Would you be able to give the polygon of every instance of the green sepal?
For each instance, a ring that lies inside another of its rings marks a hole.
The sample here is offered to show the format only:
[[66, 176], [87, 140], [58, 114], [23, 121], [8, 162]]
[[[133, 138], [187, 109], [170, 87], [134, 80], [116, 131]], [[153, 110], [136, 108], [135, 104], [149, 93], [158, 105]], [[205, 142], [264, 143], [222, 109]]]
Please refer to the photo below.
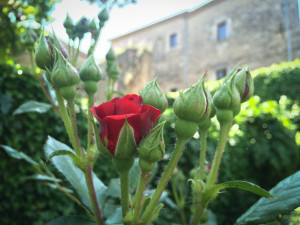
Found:
[[100, 81], [102, 77], [100, 68], [99, 67], [97, 64], [93, 55], [91, 55], [86, 59], [81, 68], [79, 73], [80, 75], [80, 79], [85, 82], [88, 81]]
[[159, 203], [161, 204], [157, 205], [153, 211], [149, 221], [150, 224], [153, 220], [154, 222], [158, 217], [160, 211], [164, 206], [164, 204], [163, 203]]
[[214, 189], [219, 191], [223, 189], [230, 188], [235, 188], [251, 192], [260, 196], [268, 198], [276, 198], [267, 191], [256, 185], [252, 183], [244, 181], [237, 180], [235, 181], [230, 181], [215, 185], [213, 188]]
[[141, 209], [141, 214], [143, 214], [150, 202], [151, 198], [150, 196], [146, 196], [144, 200], [143, 201]]
[[237, 73], [238, 67], [240, 66], [236, 65], [226, 76], [224, 79], [223, 83], [224, 83], [228, 82], [231, 78], [231, 77], [236, 75]]
[[165, 153], [165, 148], [163, 135], [163, 131], [164, 125], [166, 121], [164, 121], [152, 128], [146, 137], [141, 140], [138, 147], [138, 151], [140, 158], [146, 161], [151, 162], [156, 162], [162, 159]]
[[244, 102], [250, 99], [253, 95], [254, 87], [253, 80], [248, 67], [244, 67], [241, 71], [238, 72], [235, 78], [235, 84], [238, 91], [240, 95], [241, 101], [242, 102]]
[[36, 65], [40, 68], [44, 70], [46, 70], [46, 68], [51, 69], [53, 65], [53, 60], [51, 59], [49, 47], [46, 39], [44, 34], [44, 30], [42, 30], [42, 32], [39, 38], [38, 44], [35, 51], [35, 59]]
[[199, 200], [199, 198], [204, 188], [205, 184], [202, 180], [198, 179], [190, 179], [189, 178], [188, 183], [191, 183], [192, 188], [194, 197], [195, 197], [195, 199]]
[[[88, 117], [92, 124], [95, 138], [96, 142], [96, 146], [98, 150], [101, 154], [109, 156], [113, 156], [112, 154], [103, 144], [99, 134], [99, 129], [97, 125], [95, 123], [93, 118], [92, 117]], [[106, 147], [108, 142], [106, 138]]]
[[115, 156], [116, 158], [125, 159], [131, 158], [135, 156], [137, 152], [137, 148], [134, 136], [134, 131], [132, 127], [128, 124], [127, 118], [126, 118], [123, 126], [120, 132], [116, 147], [115, 152]]

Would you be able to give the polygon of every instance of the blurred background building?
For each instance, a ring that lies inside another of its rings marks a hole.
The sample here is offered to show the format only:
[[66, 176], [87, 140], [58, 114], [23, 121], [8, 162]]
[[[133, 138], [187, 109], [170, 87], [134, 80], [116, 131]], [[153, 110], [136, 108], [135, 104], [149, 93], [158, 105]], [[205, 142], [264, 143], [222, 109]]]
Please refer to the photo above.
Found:
[[157, 76], [161, 87], [165, 91], [172, 91], [185, 88], [196, 82], [206, 72], [208, 81], [223, 78], [235, 65], [249, 65], [251, 70], [284, 61], [290, 61], [300, 56], [300, 33], [298, 0], [215, 0], [206, 2], [191, 10], [183, 11], [164, 19], [111, 39], [112, 46], [117, 53], [121, 71], [120, 80], [117, 88], [127, 93], [135, 93], [143, 88], [145, 84]]

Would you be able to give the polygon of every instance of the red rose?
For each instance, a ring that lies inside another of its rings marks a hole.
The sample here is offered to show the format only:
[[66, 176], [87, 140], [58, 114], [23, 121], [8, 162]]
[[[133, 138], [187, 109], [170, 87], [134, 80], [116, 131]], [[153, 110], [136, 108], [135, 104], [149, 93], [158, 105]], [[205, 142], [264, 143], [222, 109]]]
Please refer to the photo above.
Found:
[[124, 125], [126, 117], [128, 123], [133, 129], [135, 142], [137, 146], [143, 137], [152, 129], [154, 124], [157, 119], [161, 114], [161, 111], [151, 106], [142, 104], [142, 97], [134, 94], [130, 94], [132, 95], [127, 95], [122, 98], [115, 98], [108, 102], [102, 104], [96, 107], [90, 108], [91, 112], [96, 116], [99, 122], [100, 126], [100, 136], [103, 144], [105, 145], [105, 136], [108, 141], [107, 149], [114, 155], [119, 136], [121, 130]]

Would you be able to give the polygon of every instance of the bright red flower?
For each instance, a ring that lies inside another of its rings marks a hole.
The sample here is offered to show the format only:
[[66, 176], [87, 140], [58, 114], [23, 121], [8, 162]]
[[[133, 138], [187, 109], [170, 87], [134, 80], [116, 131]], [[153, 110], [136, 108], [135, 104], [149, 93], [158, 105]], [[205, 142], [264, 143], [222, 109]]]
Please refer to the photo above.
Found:
[[126, 117], [129, 125], [133, 128], [134, 132], [135, 141], [137, 146], [143, 137], [152, 129], [154, 124], [157, 119], [161, 114], [160, 110], [148, 105], [142, 105], [142, 97], [134, 94], [130, 94], [132, 95], [127, 95], [122, 98], [115, 98], [108, 102], [102, 104], [96, 107], [90, 109], [92, 113], [96, 116], [99, 122], [100, 128], [100, 136], [103, 143], [105, 146], [105, 136], [108, 141], [108, 150], [114, 155], [119, 136], [121, 130], [124, 125]]

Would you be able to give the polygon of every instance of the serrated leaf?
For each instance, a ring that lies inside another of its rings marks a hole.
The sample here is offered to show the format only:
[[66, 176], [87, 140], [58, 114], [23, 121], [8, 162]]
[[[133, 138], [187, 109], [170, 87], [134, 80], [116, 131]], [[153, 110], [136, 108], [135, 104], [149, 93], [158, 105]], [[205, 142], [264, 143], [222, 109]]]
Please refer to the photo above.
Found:
[[24, 113], [31, 112], [45, 113], [46, 112], [51, 108], [51, 105], [46, 103], [39, 102], [32, 100], [29, 101], [24, 103], [17, 108], [13, 113], [13, 115]]
[[273, 198], [275, 197], [265, 190], [259, 187], [259, 186], [249, 182], [243, 181], [229, 181], [221, 184], [216, 185], [215, 188], [219, 190], [220, 190], [228, 188], [235, 188], [251, 192], [260, 196], [268, 198]]
[[268, 192], [276, 197], [276, 199], [270, 199], [262, 198], [257, 201], [252, 207], [241, 216], [237, 220], [237, 224], [264, 224], [276, 220], [280, 214], [284, 214], [291, 211], [300, 206], [300, 171], [288, 177], [280, 182], [273, 188]]
[[23, 159], [29, 163], [33, 165], [37, 165], [39, 164], [30, 157], [24, 153], [16, 150], [8, 146], [4, 145], [0, 145], [0, 147], [2, 147], [10, 157], [17, 159]]
[[47, 223], [46, 225], [96, 225], [96, 223], [88, 219], [78, 216], [63, 216], [65, 217], [60, 217], [53, 220]]
[[61, 182], [61, 180], [57, 178], [44, 175], [38, 174], [36, 175], [30, 176], [26, 179], [32, 179], [45, 181], [56, 182]]
[[[79, 168], [75, 167], [70, 157], [66, 155], [61, 155], [56, 157], [51, 160], [55, 166], [66, 178], [73, 187], [79, 196], [84, 205], [86, 205], [91, 211], [92, 209], [91, 203], [90, 201], [87, 187], [84, 174]], [[44, 147], [46, 157], [49, 158], [49, 156], [60, 149], [64, 149], [68, 151], [75, 152], [71, 148], [64, 144], [49, 136], [48, 135], [48, 139]], [[102, 198], [107, 188], [99, 179], [93, 172], [92, 175], [93, 181], [100, 209], [103, 204], [104, 198]]]

